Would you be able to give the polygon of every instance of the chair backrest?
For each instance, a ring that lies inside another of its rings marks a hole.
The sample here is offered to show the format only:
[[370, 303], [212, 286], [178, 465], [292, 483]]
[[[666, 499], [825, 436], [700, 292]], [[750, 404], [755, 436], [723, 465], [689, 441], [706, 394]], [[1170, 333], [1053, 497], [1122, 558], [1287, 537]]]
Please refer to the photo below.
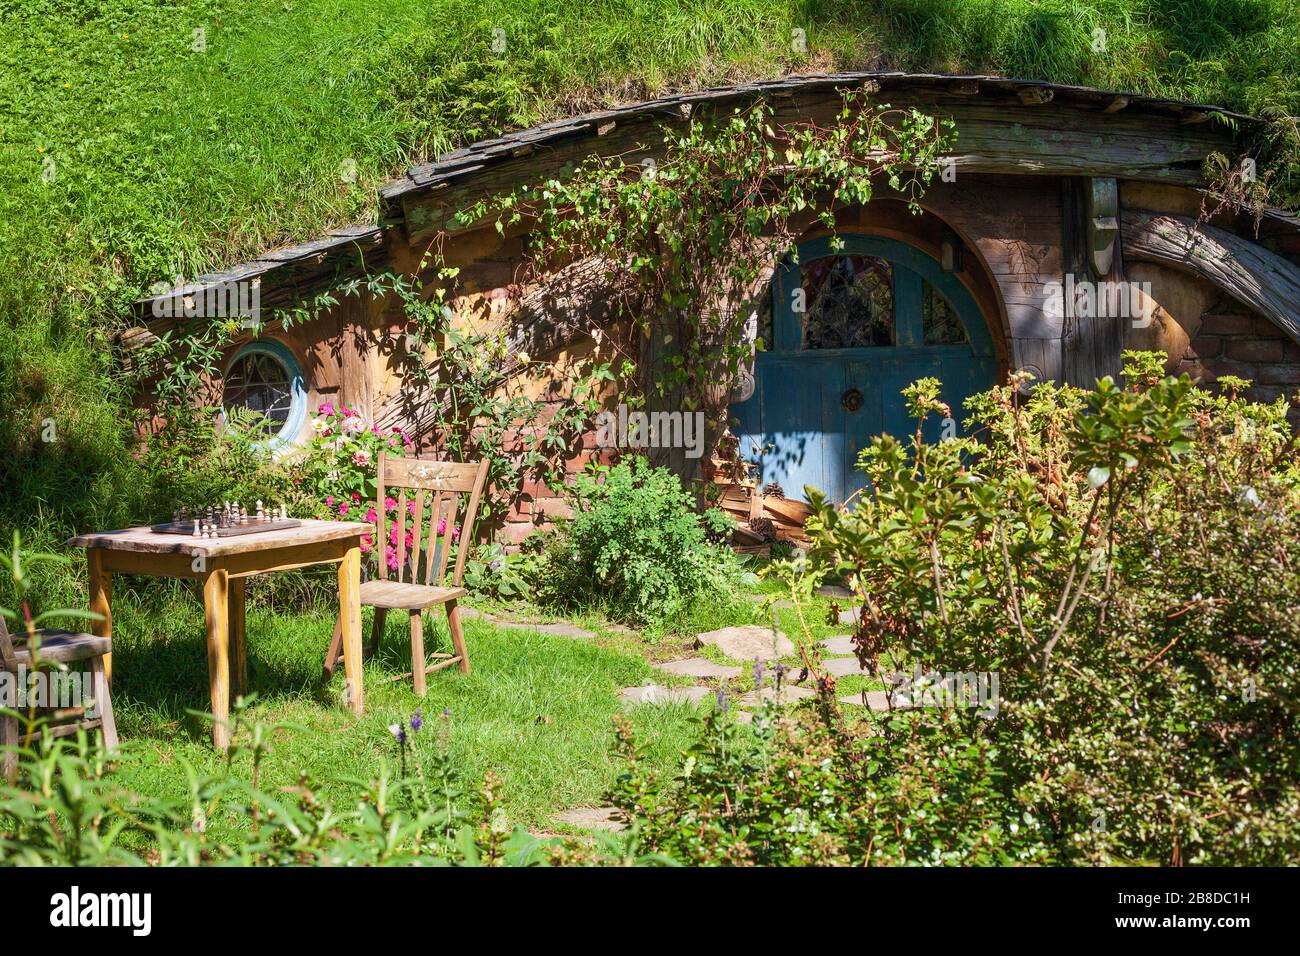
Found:
[[3, 615], [0, 615], [0, 669], [13, 673], [17, 672], [18, 666], [14, 646]]
[[[480, 501], [490, 462], [458, 463], [406, 458], [389, 458], [382, 452], [379, 457], [376, 501], [375, 506], [377, 529], [375, 547], [381, 580], [393, 573], [397, 581], [442, 586], [446, 584], [449, 556], [454, 545], [459, 543], [451, 581], [452, 586], [460, 587]], [[390, 544], [395, 548], [396, 571], [388, 565], [387, 548]], [[396, 502], [395, 514], [389, 517], [385, 504], [391, 496]], [[407, 545], [407, 518], [413, 521], [411, 543]], [[421, 554], [424, 559], [421, 575]]]

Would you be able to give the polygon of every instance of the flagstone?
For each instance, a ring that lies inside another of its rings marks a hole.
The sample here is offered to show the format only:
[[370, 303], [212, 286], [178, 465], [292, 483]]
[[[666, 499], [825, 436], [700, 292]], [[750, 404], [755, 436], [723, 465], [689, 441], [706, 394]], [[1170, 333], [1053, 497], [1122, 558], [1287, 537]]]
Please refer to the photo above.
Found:
[[739, 660], [769, 660], [790, 655], [796, 651], [794, 645], [783, 633], [775, 632], [770, 628], [754, 625], [728, 627], [699, 634], [695, 637], [699, 644], [716, 646], [728, 657]]
[[713, 696], [715, 692], [712, 688], [695, 686], [687, 687], [669, 687], [653, 684], [622, 688], [620, 692], [620, 699], [627, 707], [641, 704], [658, 705], [681, 703], [694, 704], [707, 697]]
[[729, 678], [739, 676], [743, 668], [719, 664], [705, 658], [698, 657], [671, 661], [655, 665], [660, 669], [676, 675], [700, 678]]
[[852, 635], [840, 635], [828, 638], [822, 641], [822, 645], [825, 649], [827, 653], [838, 655], [855, 653], [855, 649]]
[[576, 807], [555, 814], [553, 818], [554, 822], [587, 829], [617, 832], [624, 830], [626, 824], [622, 821], [620, 811], [614, 807]]

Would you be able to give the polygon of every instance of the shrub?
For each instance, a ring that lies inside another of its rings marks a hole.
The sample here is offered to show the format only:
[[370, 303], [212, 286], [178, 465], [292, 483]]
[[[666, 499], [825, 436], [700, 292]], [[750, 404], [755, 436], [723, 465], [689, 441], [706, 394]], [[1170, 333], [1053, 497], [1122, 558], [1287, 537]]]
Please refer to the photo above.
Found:
[[[1092, 392], [1041, 384], [1025, 404], [1015, 401], [1014, 383], [971, 400], [985, 441], [954, 440], [933, 445], [878, 437], [860, 458], [873, 492], [847, 513], [814, 494], [808, 562], [785, 567], [806, 585], [831, 573], [852, 579], [865, 608], [855, 639], [860, 659], [886, 679], [881, 665], [938, 672], [998, 672], [1001, 704], [997, 719], [971, 723], [971, 745], [991, 745], [1002, 798], [1046, 825], [1057, 857], [1070, 862], [1146, 861], [1232, 864], [1282, 862], [1300, 850], [1295, 813], [1300, 800], [1300, 722], [1292, 703], [1300, 691], [1293, 663], [1300, 652], [1300, 471], [1283, 401], [1261, 406], [1238, 399], [1233, 381], [1220, 396], [1196, 388], [1185, 378], [1162, 377], [1163, 356], [1130, 355], [1123, 384], [1104, 378]], [[936, 382], [930, 379], [904, 391], [918, 420], [939, 411]]]
[[779, 719], [770, 707], [756, 715], [751, 731], [727, 717], [725, 700], [706, 718], [700, 741], [686, 754], [680, 776], [669, 784], [644, 769], [640, 751], [625, 720], [619, 724], [617, 750], [628, 766], [609, 797], [635, 825], [641, 851], [694, 865], [889, 865], [1050, 863], [1043, 826], [1000, 795], [997, 748], [988, 739], [969, 735], [960, 714], [950, 712], [914, 719], [898, 716], [877, 726], [847, 726], [829, 704], [798, 709], [793, 718]]
[[563, 607], [586, 603], [602, 606], [612, 617], [639, 624], [657, 624], [684, 612], [693, 601], [730, 592], [741, 579], [740, 565], [730, 551], [710, 544], [691, 497], [668, 469], [652, 467], [645, 459], [634, 457], [615, 466], [597, 466], [592, 473], [577, 476], [573, 492], [575, 512], [547, 553], [547, 571], [541, 580], [543, 601]]

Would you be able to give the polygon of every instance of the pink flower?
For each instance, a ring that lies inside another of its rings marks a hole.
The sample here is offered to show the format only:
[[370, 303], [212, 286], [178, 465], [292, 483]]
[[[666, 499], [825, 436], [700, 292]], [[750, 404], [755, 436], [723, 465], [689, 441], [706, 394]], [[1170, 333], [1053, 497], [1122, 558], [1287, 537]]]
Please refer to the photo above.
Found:
[[362, 467], [368, 466], [371, 462], [371, 453], [367, 450], [361, 449], [353, 453], [352, 458], [353, 464]]
[[338, 508], [338, 515], [343, 516], [347, 514], [349, 507], [348, 503], [341, 503]]
[[415, 501], [407, 501], [407, 513], [413, 516], [416, 511], [416, 505]]
[[460, 534], [460, 527], [454, 527], [452, 531], [452, 537], [453, 541], [458, 541]]
[[396, 510], [397, 504], [396, 500], [391, 497], [386, 497], [384, 503], [386, 512]]
[[344, 430], [353, 433], [358, 433], [365, 430], [364, 423], [360, 417], [355, 415], [351, 415], [344, 420], [343, 425]]
[[325, 502], [328, 507], [333, 507], [334, 503], [334, 496], [331, 494], [326, 497]]
[[375, 509], [372, 505], [367, 511], [365, 517], [365, 522], [373, 523], [377, 521], [377, 514]]
[[331, 402], [325, 402], [320, 405], [317, 411], [317, 414], [325, 416], [331, 416], [335, 414], [335, 408]]
[[362, 553], [369, 553], [373, 548], [373, 536], [368, 534], [366, 535], [362, 535], [360, 539], [360, 549]]
[[361, 500], [360, 494], [356, 492], [352, 492], [351, 497], [352, 501], [359, 504]]

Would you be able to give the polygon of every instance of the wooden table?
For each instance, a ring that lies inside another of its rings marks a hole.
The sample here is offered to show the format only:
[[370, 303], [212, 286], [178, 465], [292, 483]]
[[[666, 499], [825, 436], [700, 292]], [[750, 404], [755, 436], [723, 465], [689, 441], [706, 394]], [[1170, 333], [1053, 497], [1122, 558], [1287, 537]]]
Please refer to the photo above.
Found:
[[[244, 579], [251, 575], [337, 562], [341, 628], [348, 701], [353, 712], [362, 714], [364, 700], [361, 659], [360, 566], [360, 537], [374, 530], [369, 523], [303, 520], [299, 527], [212, 539], [152, 532], [148, 526], [76, 536], [67, 543], [87, 549], [90, 609], [103, 617], [92, 626], [96, 635], [112, 637], [111, 595], [113, 573], [194, 579], [202, 581], [205, 612], [214, 746], [224, 751], [229, 745], [228, 719], [232, 685], [237, 695], [247, 689], [247, 663], [245, 637]], [[105, 668], [111, 679], [111, 655], [105, 656]]]

